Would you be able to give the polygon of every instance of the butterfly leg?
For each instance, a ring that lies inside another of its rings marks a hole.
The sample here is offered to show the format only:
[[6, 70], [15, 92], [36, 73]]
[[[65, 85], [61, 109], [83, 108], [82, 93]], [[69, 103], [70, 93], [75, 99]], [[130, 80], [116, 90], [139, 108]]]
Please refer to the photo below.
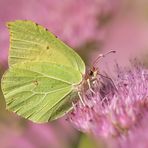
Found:
[[78, 95], [82, 104], [85, 106], [85, 104], [82, 97], [81, 92], [78, 92]]
[[[95, 94], [94, 90], [92, 89], [90, 79], [87, 79], [88, 86], [90, 91], [94, 94]], [[96, 80], [91, 80], [92, 82]]]

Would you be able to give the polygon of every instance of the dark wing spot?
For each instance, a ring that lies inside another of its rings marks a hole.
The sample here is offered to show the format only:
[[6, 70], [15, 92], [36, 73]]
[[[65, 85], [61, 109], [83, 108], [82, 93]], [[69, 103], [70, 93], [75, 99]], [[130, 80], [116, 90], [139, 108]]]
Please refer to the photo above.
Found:
[[47, 46], [46, 48], [48, 51], [49, 47], [49, 46]]
[[34, 85], [38, 86], [38, 81], [36, 80], [32, 82], [34, 83]]
[[45, 28], [46, 31], [49, 31], [47, 30], [49, 29]]
[[37, 25], [39, 24], [35, 23], [36, 26], [39, 26]]

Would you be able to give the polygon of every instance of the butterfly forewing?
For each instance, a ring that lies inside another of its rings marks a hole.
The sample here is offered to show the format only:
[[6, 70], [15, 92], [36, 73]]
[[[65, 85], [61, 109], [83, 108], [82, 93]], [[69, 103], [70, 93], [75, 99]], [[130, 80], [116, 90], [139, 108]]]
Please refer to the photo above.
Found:
[[80, 71], [80, 73], [84, 74], [85, 72], [85, 65], [83, 61], [77, 53], [71, 48], [65, 44], [54, 35], [41, 26], [31, 21], [17, 21], [13, 22], [9, 22], [8, 25], [9, 30], [10, 34], [10, 41], [11, 43], [10, 47], [9, 60], [9, 64], [10, 66], [17, 63], [28, 61], [35, 61], [52, 62], [63, 65], [72, 67], [75, 69]]

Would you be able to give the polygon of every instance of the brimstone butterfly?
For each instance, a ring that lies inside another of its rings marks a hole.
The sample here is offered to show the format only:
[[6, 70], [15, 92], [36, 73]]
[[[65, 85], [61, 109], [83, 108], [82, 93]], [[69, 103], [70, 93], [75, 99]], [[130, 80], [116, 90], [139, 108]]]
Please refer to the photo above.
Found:
[[[78, 99], [78, 93], [80, 92], [86, 81], [85, 76], [86, 67], [83, 61], [79, 55], [71, 48], [65, 44], [54, 35], [47, 30], [43, 27], [31, 21], [25, 21], [17, 20], [19, 21], [9, 22], [8, 27], [10, 34], [10, 46], [8, 62], [9, 62], [9, 68], [7, 72], [3, 75], [2, 82], [2, 90], [6, 101], [6, 105], [7, 109], [17, 113], [25, 118], [29, 119], [35, 122], [41, 123], [56, 119], [62, 116], [68, 112], [72, 109], [72, 103], [76, 97]], [[92, 70], [89, 75], [92, 79], [95, 70]]]

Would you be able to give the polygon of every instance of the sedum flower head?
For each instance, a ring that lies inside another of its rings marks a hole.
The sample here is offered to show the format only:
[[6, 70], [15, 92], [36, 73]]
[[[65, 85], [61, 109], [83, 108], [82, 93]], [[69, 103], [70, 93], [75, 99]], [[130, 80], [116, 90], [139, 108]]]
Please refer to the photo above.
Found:
[[141, 122], [145, 116], [145, 114], [148, 114], [148, 70], [142, 67], [138, 66], [134, 66], [131, 70], [127, 69], [123, 69], [116, 65], [116, 77], [112, 82], [108, 77], [100, 76], [99, 81], [99, 87], [94, 86], [93, 90], [96, 92], [92, 93], [89, 89], [85, 94], [84, 100], [85, 106], [80, 101], [74, 106], [74, 110], [68, 115], [68, 118], [76, 128], [84, 132], [91, 133], [97, 137], [101, 137], [105, 139], [110, 138], [120, 138], [125, 136], [135, 127], [139, 126]]
[[[121, 140], [120, 138], [120, 147], [123, 148], [148, 148], [148, 123], [147, 125], [148, 119], [148, 113], [145, 113], [144, 117], [139, 121], [141, 122], [138, 122], [138, 125], [134, 126], [130, 131], [126, 138], [124, 136]], [[119, 146], [115, 142], [114, 147], [115, 148], [119, 148]]]

